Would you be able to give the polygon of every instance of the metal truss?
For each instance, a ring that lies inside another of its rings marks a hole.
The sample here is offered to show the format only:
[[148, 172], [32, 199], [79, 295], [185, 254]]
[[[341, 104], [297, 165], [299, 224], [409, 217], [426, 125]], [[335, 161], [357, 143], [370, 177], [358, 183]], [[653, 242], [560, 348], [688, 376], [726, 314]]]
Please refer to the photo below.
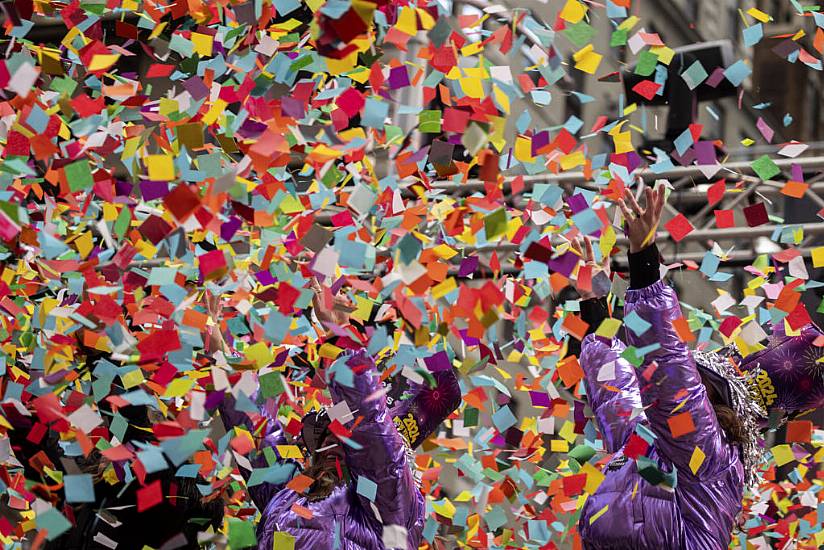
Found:
[[[668, 202], [665, 220], [684, 212], [695, 229], [676, 244], [666, 231], [660, 231], [656, 238], [666, 262], [700, 261], [716, 242], [726, 253], [725, 260], [733, 264], [748, 265], [760, 254], [757, 240], [800, 230], [803, 236], [800, 242], [791, 244], [808, 257], [812, 247], [822, 242], [824, 223], [768, 224], [752, 227], [714, 228], [713, 209], [740, 210], [750, 202], [760, 200], [767, 204], [772, 215], [783, 218], [784, 197], [781, 193], [784, 183], [777, 180], [762, 180], [755, 176], [748, 162], [723, 164], [713, 180], [725, 178], [728, 190], [717, 204], [710, 206], [705, 193], [710, 184], [697, 166], [681, 167], [657, 173], [649, 169], [638, 170], [633, 176], [638, 184], [651, 185], [658, 180], [667, 180], [673, 189]], [[464, 245], [447, 239], [460, 253], [452, 259], [451, 275], [457, 275], [459, 262], [466, 256], [479, 256], [480, 268], [472, 278], [484, 278], [493, 275], [489, 266], [493, 251], [497, 256], [504, 274], [518, 274], [514, 264], [521, 247], [508, 242], [496, 242], [478, 246]], [[519, 210], [529, 208], [527, 196], [536, 184], [558, 184], [568, 198], [578, 188], [598, 190], [582, 172], [569, 172], [555, 175], [524, 176], [524, 194], [514, 196], [510, 194], [513, 177], [505, 178], [503, 187], [508, 205]], [[811, 201], [817, 209], [824, 209], [824, 171], [824, 156], [775, 161], [783, 171], [795, 165], [809, 175], [806, 180], [809, 186], [802, 200]], [[437, 201], [439, 196], [460, 199], [484, 194], [484, 182], [471, 178], [468, 182], [438, 181], [431, 183], [427, 201]], [[416, 179], [408, 178], [399, 185], [409, 207], [420, 203], [418, 196], [411, 188], [421, 183]], [[314, 222], [330, 227], [332, 217], [343, 210], [338, 206], [314, 213]], [[430, 222], [420, 231], [438, 242], [444, 238], [439, 222]], [[134, 267], [149, 267], [175, 260], [158, 258], [154, 260], [133, 263]], [[379, 247], [378, 254], [391, 255], [393, 250]], [[618, 236], [617, 246], [626, 246], [626, 238]], [[613, 267], [619, 270], [626, 268], [619, 259]], [[553, 235], [553, 243], [560, 244], [561, 238]], [[379, 270], [372, 275], [380, 276], [384, 274]]]

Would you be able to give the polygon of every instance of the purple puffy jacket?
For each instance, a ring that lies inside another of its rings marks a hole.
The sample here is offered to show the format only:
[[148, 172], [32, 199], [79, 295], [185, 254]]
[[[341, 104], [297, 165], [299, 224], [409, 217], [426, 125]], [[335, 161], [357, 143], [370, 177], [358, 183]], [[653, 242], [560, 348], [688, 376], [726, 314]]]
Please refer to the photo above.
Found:
[[[604, 472], [606, 478], [585, 503], [579, 522], [579, 532], [586, 549], [667, 549], [712, 550], [728, 548], [734, 521], [741, 508], [744, 479], [738, 448], [727, 443], [710, 403], [689, 349], [679, 338], [670, 322], [682, 316], [677, 295], [671, 287], [660, 280], [648, 287], [626, 291], [625, 314], [636, 313], [652, 327], [640, 336], [626, 330], [628, 343], [637, 348], [660, 344], [656, 350], [646, 353], [643, 365], [637, 369], [620, 356], [626, 346], [616, 338], [609, 341], [589, 333], [583, 341], [580, 362], [584, 371], [588, 397], [607, 450], [615, 456]], [[636, 461], [622, 458], [625, 445], [639, 423], [657, 436], [647, 455], [663, 472], [677, 471], [677, 483], [674, 491], [650, 484], [639, 474]], [[674, 438], [667, 420], [682, 412], [690, 412], [696, 430]], [[695, 447], [700, 447], [706, 457], [694, 475], [689, 466]], [[597, 380], [602, 367], [614, 361], [614, 377], [604, 374]], [[641, 376], [653, 360], [657, 365], [649, 381]]]
[[[367, 400], [381, 388], [380, 378], [374, 363], [366, 351], [358, 351], [347, 362], [351, 368], [366, 364], [368, 369], [354, 376], [352, 388], [334, 381], [328, 386], [334, 402], [345, 401], [355, 417], [364, 417], [352, 431], [352, 440], [360, 449], [343, 444], [351, 482], [334, 490], [326, 499], [312, 502], [284, 486], [300, 469], [294, 461], [280, 459], [277, 464], [268, 467], [261, 451], [249, 461], [263, 473], [246, 477], [250, 495], [263, 514], [257, 529], [258, 548], [268, 550], [273, 549], [274, 533], [285, 532], [295, 537], [295, 548], [306, 549], [371, 550], [388, 548], [382, 543], [384, 526], [396, 525], [404, 528], [407, 534], [405, 543], [399, 548], [417, 549], [421, 539], [425, 510], [424, 498], [416, 483], [407, 455], [407, 448], [389, 416], [384, 396]], [[270, 428], [261, 447], [288, 444], [276, 419], [270, 418]], [[250, 425], [249, 417], [222, 406], [221, 413], [228, 430], [235, 423]], [[356, 491], [357, 481], [362, 476], [377, 485], [374, 503]], [[311, 510], [313, 518], [305, 519], [291, 510], [294, 503]]]

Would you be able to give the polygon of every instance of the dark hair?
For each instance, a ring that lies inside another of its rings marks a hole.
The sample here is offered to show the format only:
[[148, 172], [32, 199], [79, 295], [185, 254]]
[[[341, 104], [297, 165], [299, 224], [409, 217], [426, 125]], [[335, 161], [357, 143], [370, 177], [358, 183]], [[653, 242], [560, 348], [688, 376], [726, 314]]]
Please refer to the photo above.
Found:
[[338, 478], [337, 473], [328, 469], [321, 461], [319, 453], [312, 453], [310, 464], [307, 469], [303, 471], [303, 475], [306, 475], [314, 480], [309, 490], [305, 496], [311, 501], [324, 499], [331, 495], [335, 488], [343, 484], [344, 480]]
[[701, 373], [702, 382], [706, 389], [708, 398], [714, 410], [715, 414], [728, 442], [734, 445], [743, 444], [746, 440], [745, 429], [743, 423], [734, 410], [723, 402], [723, 399], [716, 388], [706, 380], [703, 373]]

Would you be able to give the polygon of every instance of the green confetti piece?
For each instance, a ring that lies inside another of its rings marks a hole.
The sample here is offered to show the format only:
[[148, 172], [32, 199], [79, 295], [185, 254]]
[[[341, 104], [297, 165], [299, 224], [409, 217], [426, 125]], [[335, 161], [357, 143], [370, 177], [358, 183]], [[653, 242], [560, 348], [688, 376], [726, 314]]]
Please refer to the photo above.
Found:
[[113, 230], [116, 236], [121, 237], [125, 236], [130, 224], [131, 220], [131, 212], [129, 208], [124, 206], [118, 216], [115, 222]]
[[424, 110], [419, 115], [419, 131], [425, 133], [441, 133], [441, 123], [442, 115], [441, 110]]
[[562, 31], [564, 36], [577, 48], [579, 49], [591, 42], [596, 32], [594, 28], [582, 20], [580, 22], [570, 25]]
[[89, 164], [87, 160], [82, 160], [66, 165], [64, 169], [66, 177], [70, 190], [73, 192], [85, 190], [91, 188], [94, 184], [94, 182]]
[[628, 346], [621, 354], [621, 357], [637, 367], [641, 366], [643, 362], [643, 357], [638, 355], [638, 349], [632, 346]]
[[658, 56], [644, 49], [639, 56], [634, 73], [643, 76], [648, 76], [653, 73], [658, 62]]
[[[465, 427], [473, 427], [478, 425], [479, 411], [477, 408], [471, 407], [467, 407], [464, 411], [464, 419], [463, 417]], [[824, 301], [821, 302], [824, 304]]]
[[262, 396], [266, 398], [272, 398], [278, 396], [286, 390], [282, 380], [282, 377], [279, 372], [270, 372], [259, 377], [259, 382]]
[[492, 240], [500, 236], [506, 232], [508, 223], [507, 217], [505, 209], [501, 208], [484, 217], [484, 226], [487, 240]]
[[760, 179], [764, 180], [768, 180], [779, 174], [781, 170], [769, 156], [763, 155], [751, 163], [751, 166]]
[[247, 521], [234, 518], [230, 518], [229, 523], [228, 531], [230, 547], [234, 550], [255, 546], [257, 541], [255, 534], [254, 523], [251, 521]]
[[582, 464], [592, 458], [595, 454], [595, 450], [587, 445], [578, 445], [568, 452], [568, 457], [575, 459], [578, 463]]
[[628, 32], [625, 30], [615, 30], [612, 34], [610, 40], [610, 47], [617, 47], [626, 45], [628, 38]]

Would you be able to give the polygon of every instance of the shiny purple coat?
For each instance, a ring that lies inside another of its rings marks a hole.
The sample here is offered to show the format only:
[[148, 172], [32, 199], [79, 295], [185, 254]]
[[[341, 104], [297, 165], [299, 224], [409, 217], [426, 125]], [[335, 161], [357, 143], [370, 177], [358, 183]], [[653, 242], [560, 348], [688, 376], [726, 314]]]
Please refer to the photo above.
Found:
[[[384, 526], [397, 525], [406, 529], [407, 536], [402, 548], [417, 548], [422, 535], [425, 508], [424, 499], [414, 479], [412, 465], [408, 462], [406, 448], [388, 413], [385, 396], [372, 397], [381, 387], [379, 374], [370, 356], [364, 351], [358, 351], [346, 363], [356, 371], [366, 365], [366, 371], [354, 375], [352, 388], [334, 381], [328, 386], [334, 402], [345, 401], [355, 417], [364, 417], [352, 431], [351, 439], [358, 448], [343, 443], [347, 467], [351, 477], [351, 482], [336, 489], [328, 498], [312, 502], [284, 486], [299, 470], [294, 462], [282, 459], [275, 465], [267, 468], [262, 452], [251, 460], [253, 466], [265, 468], [267, 482], [257, 484], [254, 480], [249, 488], [251, 496], [263, 514], [257, 530], [258, 549], [272, 550], [275, 532], [285, 532], [295, 537], [295, 548], [308, 549], [371, 550], [388, 548], [382, 543]], [[271, 419], [272, 430], [267, 434], [261, 447], [288, 444], [276, 419]], [[356, 491], [357, 481], [362, 476], [378, 485], [373, 502]], [[311, 510], [313, 517], [307, 520], [292, 510], [294, 503]], [[224, 415], [224, 422], [245, 421], [236, 414]]]
[[[589, 333], [583, 341], [580, 362], [585, 373], [586, 390], [607, 451], [616, 455], [605, 471], [605, 479], [585, 503], [579, 522], [579, 530], [585, 549], [668, 549], [711, 550], [728, 548], [735, 516], [740, 512], [744, 485], [743, 471], [737, 447], [728, 444], [710, 403], [689, 349], [679, 338], [670, 322], [682, 316], [676, 292], [661, 280], [643, 289], [628, 290], [625, 299], [625, 315], [634, 311], [652, 327], [640, 336], [627, 329], [628, 344], [637, 348], [660, 344], [656, 350], [647, 352], [642, 367], [636, 368], [620, 356], [626, 346], [617, 338], [609, 341]], [[624, 446], [640, 422], [657, 436], [647, 456], [665, 473], [677, 468], [677, 484], [674, 491], [650, 484], [639, 475], [635, 460], [622, 460]], [[676, 438], [671, 433], [667, 420], [682, 412], [689, 412], [695, 425], [695, 431]], [[696, 446], [707, 456], [694, 475], [689, 464]], [[614, 379], [598, 381], [599, 371], [610, 362], [614, 362]], [[648, 381], [643, 375], [653, 361], [657, 364]]]

